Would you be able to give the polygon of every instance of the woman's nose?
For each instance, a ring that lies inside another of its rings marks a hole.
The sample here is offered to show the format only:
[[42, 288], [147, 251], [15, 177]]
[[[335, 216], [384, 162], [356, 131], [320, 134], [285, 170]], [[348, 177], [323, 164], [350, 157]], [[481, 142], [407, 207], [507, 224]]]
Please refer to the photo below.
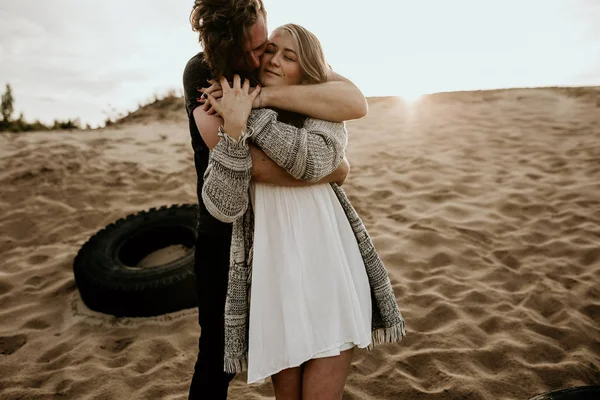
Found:
[[278, 55], [274, 55], [271, 59], [270, 62], [275, 66], [280, 66], [280, 60]]

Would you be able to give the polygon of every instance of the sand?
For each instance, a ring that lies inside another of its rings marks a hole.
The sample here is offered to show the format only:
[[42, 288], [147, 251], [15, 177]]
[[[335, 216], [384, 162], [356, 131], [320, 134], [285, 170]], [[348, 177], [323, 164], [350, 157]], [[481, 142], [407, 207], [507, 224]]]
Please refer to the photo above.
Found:
[[[441, 94], [406, 103], [397, 98], [371, 98], [369, 116], [349, 123], [351, 174], [344, 187], [366, 225], [386, 265], [399, 304], [407, 323], [408, 338], [400, 344], [378, 346], [374, 351], [356, 350], [344, 399], [522, 399], [551, 390], [600, 382], [600, 88], [570, 89], [547, 88]], [[185, 399], [192, 375], [199, 333], [195, 308], [151, 318], [118, 318], [91, 311], [81, 302], [71, 267], [79, 248], [93, 233], [119, 218], [150, 207], [195, 202], [195, 173], [186, 119], [178, 101], [174, 110], [153, 117], [151, 111], [108, 129], [79, 132], [0, 133], [0, 399]], [[230, 399], [265, 399], [273, 397], [271, 382], [248, 386], [242, 373], [230, 385]]]

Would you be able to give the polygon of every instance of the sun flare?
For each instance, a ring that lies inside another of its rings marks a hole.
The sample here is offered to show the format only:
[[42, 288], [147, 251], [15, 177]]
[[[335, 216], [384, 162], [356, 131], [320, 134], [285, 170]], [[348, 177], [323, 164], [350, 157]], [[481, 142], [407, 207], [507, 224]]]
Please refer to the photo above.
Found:
[[400, 94], [397, 96], [399, 97], [408, 103], [414, 103], [421, 99], [421, 97], [425, 94], [421, 91], [414, 90], [410, 90], [408, 91], [404, 91]]

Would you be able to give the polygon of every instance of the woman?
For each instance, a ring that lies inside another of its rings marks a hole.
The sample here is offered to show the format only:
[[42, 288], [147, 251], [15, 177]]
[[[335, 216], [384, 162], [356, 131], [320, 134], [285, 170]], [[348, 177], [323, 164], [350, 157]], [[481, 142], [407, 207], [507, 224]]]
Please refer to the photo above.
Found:
[[[335, 184], [314, 185], [306, 187], [280, 187], [250, 182], [252, 164], [247, 141], [251, 140], [271, 158], [296, 178], [315, 182], [334, 171], [343, 160], [348, 137], [344, 125], [265, 109], [250, 111], [261, 88], [251, 91], [246, 80], [242, 86], [239, 77], [235, 77], [232, 88], [222, 79], [223, 98], [218, 102], [208, 95], [208, 101], [224, 121], [219, 133], [222, 139], [213, 150], [203, 189], [203, 201], [215, 218], [234, 223], [226, 316], [226, 370], [236, 373], [248, 367], [248, 382], [252, 383], [271, 375], [277, 399], [294, 399], [341, 398], [354, 347], [365, 348], [377, 343], [400, 341], [405, 334], [404, 325], [387, 274], [362, 224], [341, 188]], [[329, 70], [318, 39], [302, 27], [288, 23], [274, 31], [261, 62], [259, 79], [264, 86], [308, 84], [326, 81]]]

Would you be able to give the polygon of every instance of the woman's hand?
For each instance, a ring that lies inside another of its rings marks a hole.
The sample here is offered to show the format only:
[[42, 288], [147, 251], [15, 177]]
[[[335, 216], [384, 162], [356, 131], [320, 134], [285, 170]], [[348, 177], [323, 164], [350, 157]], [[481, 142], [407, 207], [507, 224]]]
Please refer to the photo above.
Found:
[[223, 96], [219, 101], [210, 93], [204, 92], [203, 96], [212, 107], [224, 120], [224, 129], [226, 133], [235, 139], [238, 139], [246, 128], [247, 120], [251, 112], [253, 103], [259, 94], [261, 87], [259, 86], [250, 91], [250, 84], [249, 80], [245, 79], [242, 87], [240, 75], [235, 74], [232, 88], [223, 76], [220, 81]]
[[[200, 93], [206, 93], [212, 95], [218, 102], [222, 98], [223, 92], [220, 83], [212, 79], [208, 80], [211, 85], [210, 87], [197, 89]], [[198, 102], [203, 104], [203, 110], [209, 115], [217, 114], [216, 112], [209, 102], [206, 102], [204, 97], [200, 97], [196, 99]], [[262, 108], [264, 107], [264, 102], [263, 102], [259, 91], [259, 96], [255, 99], [252, 105], [253, 109]], [[251, 90], [255, 90], [255, 87], [251, 86]], [[264, 88], [261, 88], [261, 92], [265, 90]]]
[[[218, 102], [222, 98], [223, 92], [221, 86], [218, 82], [213, 79], [207, 80], [211, 85], [210, 87], [197, 89], [200, 93], [206, 93], [212, 95]], [[196, 99], [198, 102], [203, 104], [202, 108], [209, 116], [217, 113], [212, 107], [209, 102], [206, 102], [204, 97], [200, 97]]]

